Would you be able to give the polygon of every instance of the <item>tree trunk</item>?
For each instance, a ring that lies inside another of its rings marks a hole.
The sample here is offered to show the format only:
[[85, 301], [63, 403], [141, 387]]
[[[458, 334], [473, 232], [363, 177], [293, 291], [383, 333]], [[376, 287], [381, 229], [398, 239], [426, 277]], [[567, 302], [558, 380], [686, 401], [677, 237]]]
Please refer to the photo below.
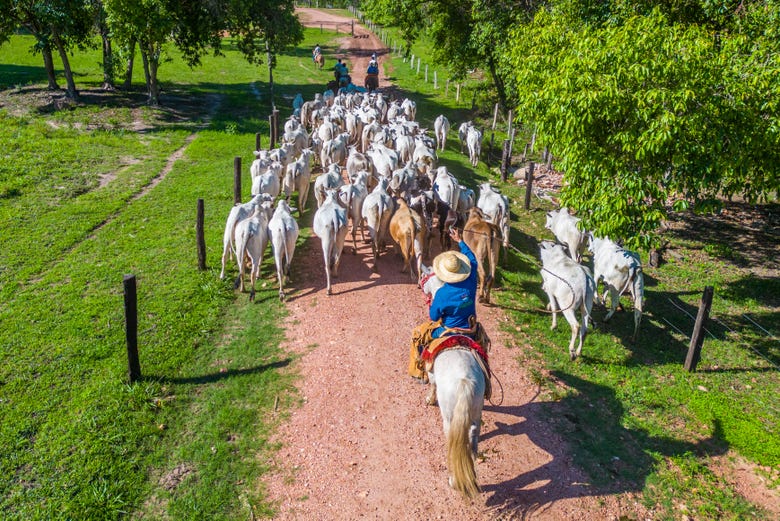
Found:
[[43, 57], [45, 69], [47, 74], [48, 80], [48, 90], [59, 90], [60, 88], [56, 80], [56, 75], [53, 62], [53, 58], [51, 48], [49, 44], [45, 44], [41, 51]]
[[131, 39], [129, 45], [129, 54], [127, 62], [123, 89], [127, 91], [131, 90], [134, 61], [136, 43], [135, 39]]
[[52, 37], [60, 55], [62, 62], [67, 85], [67, 96], [73, 100], [77, 100], [79, 95], [75, 85], [66, 50], [63, 43], [56, 30], [52, 30]]
[[114, 79], [114, 56], [113, 56], [111, 40], [108, 33], [107, 27], [101, 27], [100, 31], [102, 40], [103, 62], [103, 83], [102, 88], [105, 90], [115, 90]]
[[271, 107], [272, 111], [275, 108], [274, 97], [273, 67], [272, 56], [269, 43], [266, 39], [267, 60], [269, 71], [269, 83], [270, 97]]
[[498, 75], [495, 64], [495, 61], [492, 56], [488, 56], [488, 62], [490, 73], [494, 83], [501, 107], [505, 108], [507, 105], [506, 91], [503, 79]]
[[157, 72], [159, 63], [159, 53], [155, 53], [154, 44], [149, 44], [148, 46], [142, 45], [140, 46], [144, 69], [148, 94], [148, 102], [150, 105], [159, 106], [159, 86], [157, 80]]

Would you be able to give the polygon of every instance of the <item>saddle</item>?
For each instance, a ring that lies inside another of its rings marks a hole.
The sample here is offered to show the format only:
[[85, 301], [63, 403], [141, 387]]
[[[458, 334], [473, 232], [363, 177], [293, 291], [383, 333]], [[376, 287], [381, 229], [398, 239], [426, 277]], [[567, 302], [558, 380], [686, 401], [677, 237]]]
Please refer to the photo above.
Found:
[[436, 357], [442, 352], [449, 349], [458, 349], [469, 350], [474, 357], [481, 369], [483, 373], [485, 381], [485, 399], [489, 400], [492, 394], [491, 377], [491, 372], [489, 366], [487, 351], [478, 343], [470, 337], [462, 334], [449, 334], [432, 340], [430, 344], [422, 351], [421, 358], [426, 371], [432, 372]]

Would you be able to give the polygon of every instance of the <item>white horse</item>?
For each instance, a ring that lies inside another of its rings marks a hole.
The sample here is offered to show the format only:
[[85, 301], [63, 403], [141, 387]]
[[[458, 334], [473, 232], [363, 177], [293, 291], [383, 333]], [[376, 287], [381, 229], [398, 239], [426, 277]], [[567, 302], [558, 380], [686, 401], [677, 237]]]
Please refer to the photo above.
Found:
[[[476, 477], [475, 465], [486, 386], [485, 376], [481, 367], [477, 360], [478, 355], [468, 348], [468, 337], [461, 337], [466, 342], [464, 348], [457, 346], [443, 350], [436, 357], [430, 369], [426, 368], [431, 387], [429, 395], [426, 399], [426, 403], [434, 403], [434, 397], [439, 406], [442, 418], [447, 450], [447, 462], [450, 486], [466, 497], [473, 498], [479, 494], [480, 490]], [[432, 298], [435, 293], [443, 284], [433, 272], [432, 268], [422, 265], [420, 285], [424, 292]]]

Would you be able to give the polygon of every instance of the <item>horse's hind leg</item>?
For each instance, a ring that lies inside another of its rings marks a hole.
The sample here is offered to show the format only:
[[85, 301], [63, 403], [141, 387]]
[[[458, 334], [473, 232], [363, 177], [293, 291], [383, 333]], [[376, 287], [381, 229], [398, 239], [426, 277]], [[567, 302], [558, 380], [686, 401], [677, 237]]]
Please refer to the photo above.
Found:
[[437, 405], [437, 399], [436, 395], [437, 389], [435, 382], [431, 381], [430, 386], [429, 392], [425, 399], [425, 404], [433, 406]]

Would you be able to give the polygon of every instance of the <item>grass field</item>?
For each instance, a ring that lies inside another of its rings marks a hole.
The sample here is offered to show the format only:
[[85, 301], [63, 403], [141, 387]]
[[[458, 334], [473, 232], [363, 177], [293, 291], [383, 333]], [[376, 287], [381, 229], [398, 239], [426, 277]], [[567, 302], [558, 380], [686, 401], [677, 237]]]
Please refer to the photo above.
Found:
[[[96, 92], [102, 80], [96, 52], [75, 56], [72, 63], [86, 101], [75, 106], [47, 93], [40, 57], [29, 55], [30, 38], [18, 35], [0, 49], [0, 144], [5, 152], [0, 167], [0, 388], [0, 508], [8, 519], [115, 519], [129, 515], [181, 519], [242, 519], [274, 512], [256, 486], [274, 449], [267, 440], [293, 403], [294, 381], [280, 369], [292, 361], [278, 346], [285, 333], [279, 326], [285, 313], [271, 284], [259, 290], [256, 305], [236, 296], [231, 281], [218, 280], [222, 227], [232, 202], [232, 158], [240, 156], [247, 172], [257, 131], [268, 136], [267, 68], [246, 65], [228, 40], [224, 57], [204, 59], [203, 67], [191, 71], [174, 56], [160, 68], [164, 108], [145, 108], [141, 92], [107, 95]], [[646, 268], [646, 310], [637, 344], [630, 344], [631, 313], [621, 313], [588, 335], [580, 362], [570, 363], [565, 348], [569, 335], [565, 321], [552, 333], [539, 278], [538, 240], [553, 237], [544, 227], [546, 204], [534, 198], [532, 211], [522, 210], [524, 189], [511, 183], [501, 187], [512, 201], [512, 249], [500, 272], [498, 303], [506, 312], [518, 364], [530, 371], [542, 394], [534, 403], [571, 443], [570, 455], [590, 475], [592, 495], [638, 493], [658, 519], [677, 519], [682, 512], [696, 519], [766, 518], [766, 513], [737, 494], [723, 473], [732, 459], [751, 466], [776, 491], [780, 461], [777, 406], [780, 322], [776, 224], [751, 230], [749, 248], [732, 241], [724, 226], [682, 218], [665, 234], [670, 243], [661, 268]], [[418, 101], [418, 118], [427, 129], [441, 112], [454, 124], [469, 118], [490, 124], [493, 102], [481, 90], [464, 87], [459, 103], [441, 73], [437, 90], [398, 56], [388, 74]], [[329, 54], [336, 34], [307, 30], [304, 44], [280, 58], [274, 74], [276, 103], [285, 119], [296, 92], [310, 100], [331, 75], [314, 69], [308, 50], [319, 41]], [[138, 277], [139, 335], [143, 380], [130, 386], [126, 379], [122, 276], [131, 273]], [[716, 288], [711, 321], [698, 370], [689, 374], [682, 369], [700, 293], [707, 284]], [[441, 159], [468, 187], [499, 176], [483, 163], [473, 171], [458, 150], [455, 135]], [[197, 271], [194, 222], [197, 198], [205, 199], [208, 271]], [[497, 145], [505, 139], [504, 122], [494, 135]], [[777, 216], [777, 204], [761, 209]], [[414, 50], [425, 60], [425, 44]], [[595, 307], [597, 322], [605, 310]]]

